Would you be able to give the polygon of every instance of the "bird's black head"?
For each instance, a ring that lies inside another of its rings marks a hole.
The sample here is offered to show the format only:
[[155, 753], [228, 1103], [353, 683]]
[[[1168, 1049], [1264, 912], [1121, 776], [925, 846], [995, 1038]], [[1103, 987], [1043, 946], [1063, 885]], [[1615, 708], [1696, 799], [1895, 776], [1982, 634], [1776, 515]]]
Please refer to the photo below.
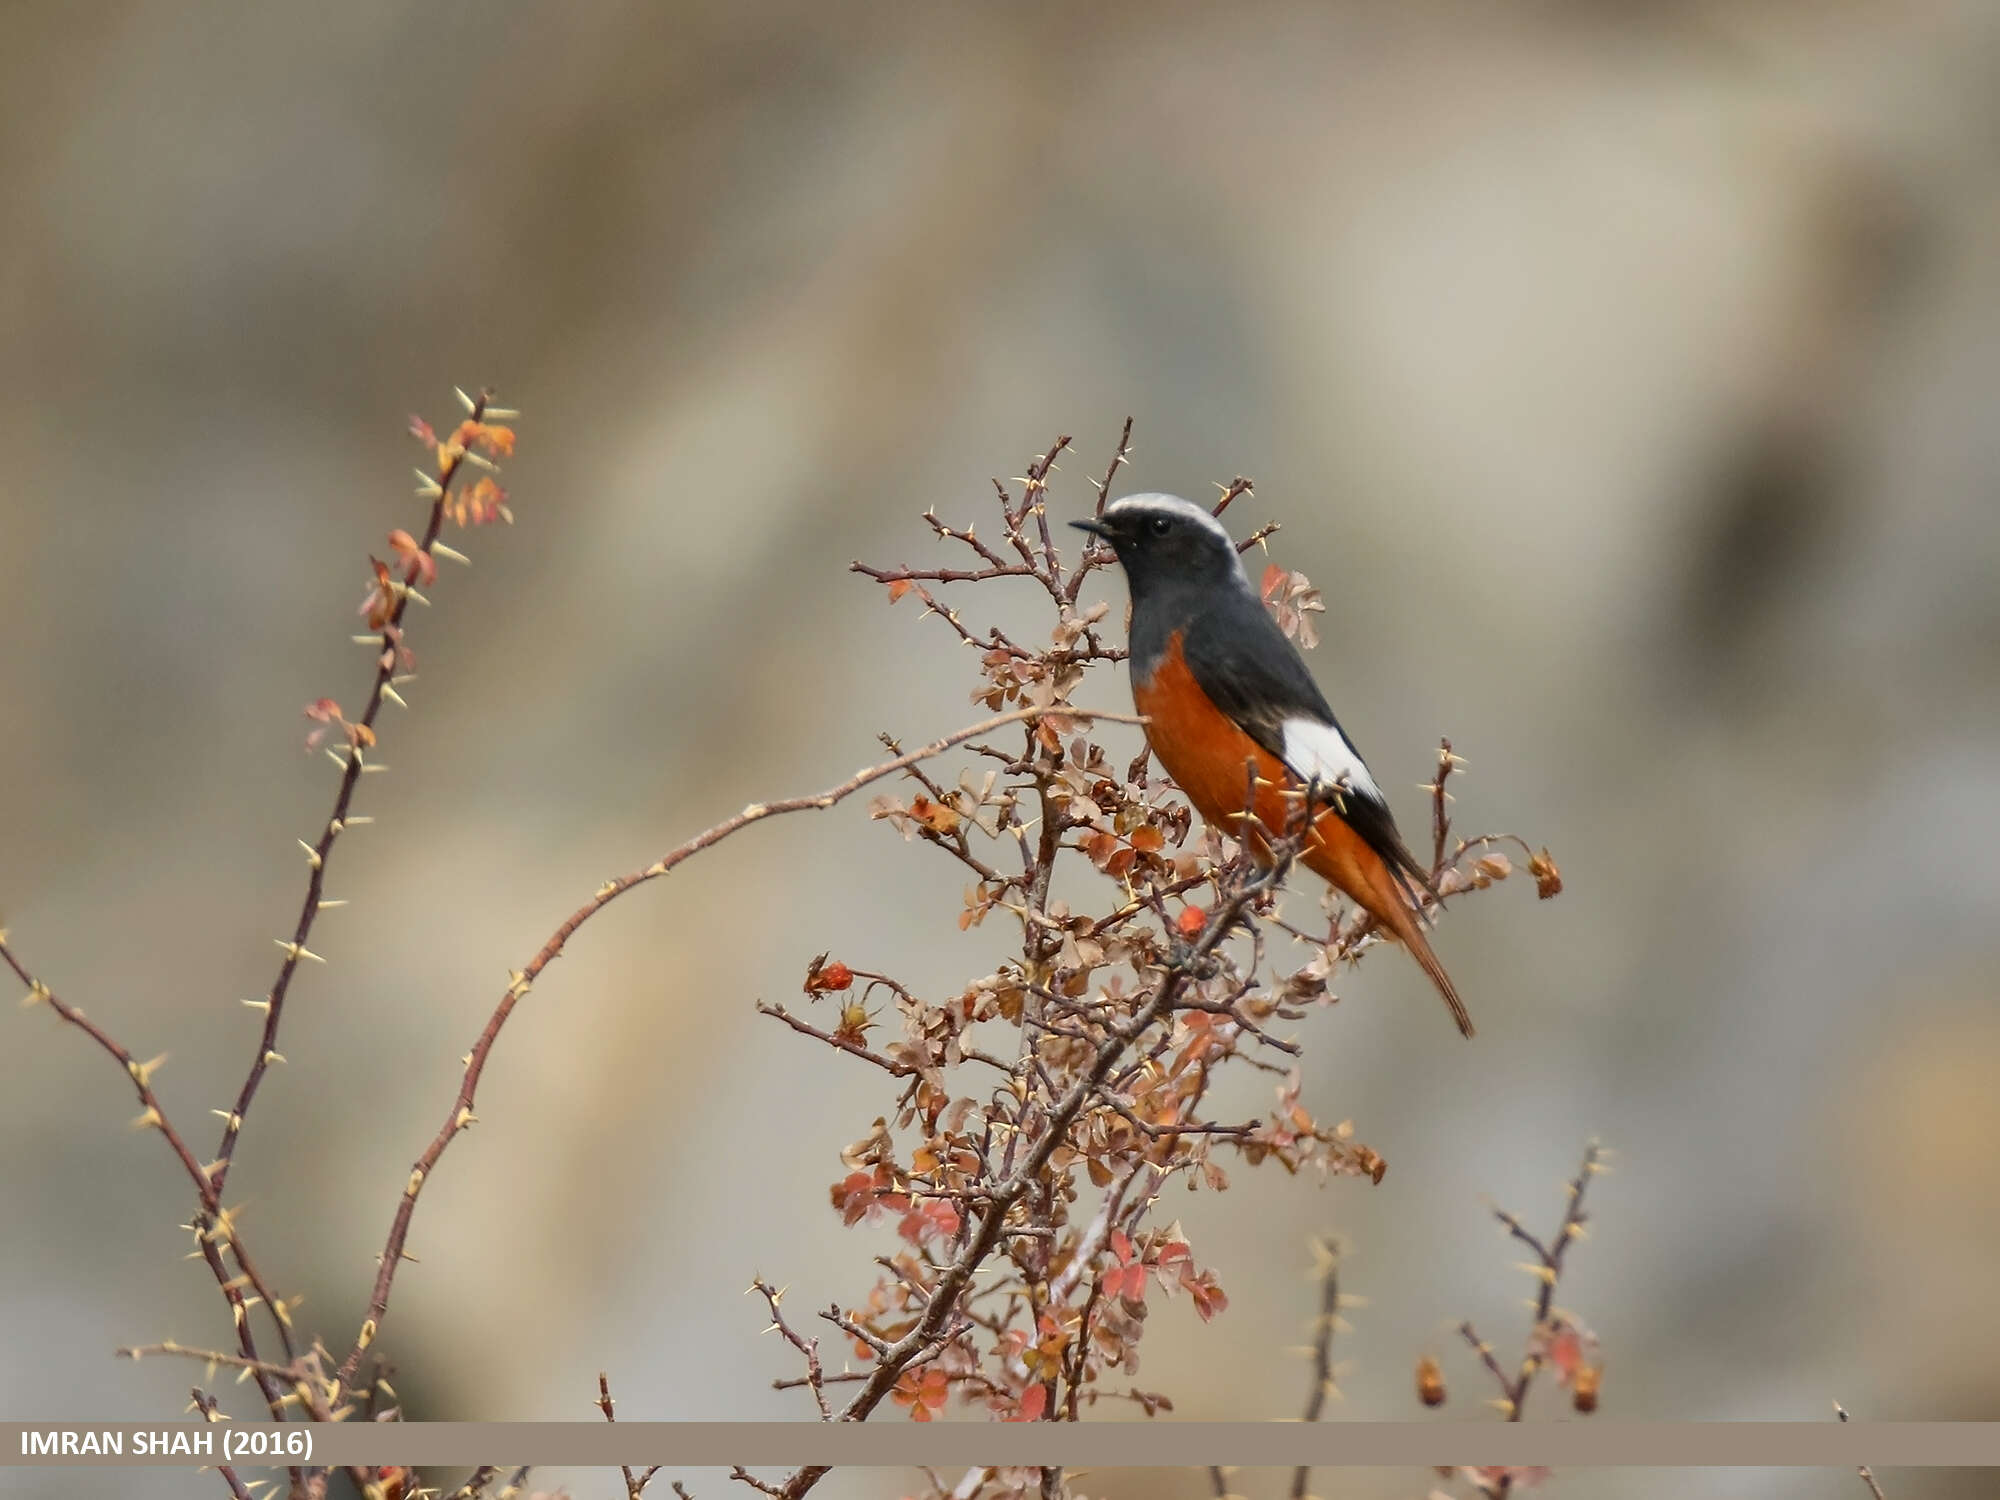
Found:
[[1071, 523], [1105, 540], [1115, 551], [1128, 576], [1135, 603], [1145, 596], [1187, 588], [1202, 591], [1247, 585], [1233, 540], [1215, 515], [1185, 499], [1165, 494], [1139, 494], [1116, 500], [1097, 517]]

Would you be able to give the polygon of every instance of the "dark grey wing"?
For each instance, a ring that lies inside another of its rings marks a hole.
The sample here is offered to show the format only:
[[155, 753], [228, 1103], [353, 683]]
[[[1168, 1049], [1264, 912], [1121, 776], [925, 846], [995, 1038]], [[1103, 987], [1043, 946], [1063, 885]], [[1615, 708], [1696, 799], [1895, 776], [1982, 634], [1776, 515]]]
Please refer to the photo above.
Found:
[[[1265, 750], [1286, 761], [1285, 724], [1298, 718], [1330, 727], [1353, 748], [1300, 653], [1257, 599], [1246, 591], [1217, 606], [1205, 629], [1183, 632], [1182, 653], [1192, 675], [1209, 699]], [[1412, 880], [1435, 895], [1428, 873], [1406, 846], [1385, 801], [1365, 789], [1350, 787], [1342, 795], [1341, 817], [1381, 856], [1399, 879]]]

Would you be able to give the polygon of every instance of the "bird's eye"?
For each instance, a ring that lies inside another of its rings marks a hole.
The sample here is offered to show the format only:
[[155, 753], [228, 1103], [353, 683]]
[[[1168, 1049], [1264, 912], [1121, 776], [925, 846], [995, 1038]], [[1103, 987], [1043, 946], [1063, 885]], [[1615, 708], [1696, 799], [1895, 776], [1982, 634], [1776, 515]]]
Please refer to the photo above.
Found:
[[1148, 529], [1153, 536], [1163, 537], [1169, 534], [1172, 529], [1172, 523], [1171, 518], [1164, 516], [1153, 516], [1148, 523]]

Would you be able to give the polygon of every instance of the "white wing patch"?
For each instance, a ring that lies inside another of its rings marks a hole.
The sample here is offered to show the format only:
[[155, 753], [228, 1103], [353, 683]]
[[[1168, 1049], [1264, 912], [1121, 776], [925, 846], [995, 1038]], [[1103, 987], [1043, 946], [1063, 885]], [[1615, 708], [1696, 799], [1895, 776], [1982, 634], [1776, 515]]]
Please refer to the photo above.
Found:
[[1336, 727], [1304, 718], [1290, 718], [1283, 725], [1283, 759], [1295, 774], [1308, 781], [1315, 779], [1330, 788], [1340, 783], [1378, 801], [1385, 801], [1377, 784], [1358, 754]]

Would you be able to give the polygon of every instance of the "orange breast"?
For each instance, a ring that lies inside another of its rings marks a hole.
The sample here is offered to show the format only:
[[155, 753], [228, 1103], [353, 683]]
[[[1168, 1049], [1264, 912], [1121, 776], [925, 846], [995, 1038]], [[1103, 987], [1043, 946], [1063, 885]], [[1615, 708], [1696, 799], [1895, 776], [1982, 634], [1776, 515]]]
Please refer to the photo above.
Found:
[[[1148, 718], [1147, 737], [1159, 762], [1206, 821], [1247, 843], [1260, 856], [1268, 851], [1270, 834], [1282, 834], [1299, 815], [1301, 785], [1279, 759], [1266, 750], [1217, 707], [1199, 685], [1185, 661], [1180, 632], [1175, 632], [1150, 678], [1134, 681], [1134, 706]], [[1331, 807], [1320, 813], [1300, 861], [1372, 911], [1385, 905], [1386, 871], [1380, 858]], [[1246, 828], [1245, 807], [1256, 821]]]
[[1277, 790], [1291, 780], [1282, 764], [1220, 710], [1197, 683], [1183, 656], [1181, 633], [1173, 633], [1165, 653], [1148, 679], [1134, 682], [1134, 706], [1149, 719], [1146, 734], [1158, 760], [1205, 819], [1228, 832], [1235, 833], [1250, 800], [1253, 774], [1265, 799], [1275, 803]]

